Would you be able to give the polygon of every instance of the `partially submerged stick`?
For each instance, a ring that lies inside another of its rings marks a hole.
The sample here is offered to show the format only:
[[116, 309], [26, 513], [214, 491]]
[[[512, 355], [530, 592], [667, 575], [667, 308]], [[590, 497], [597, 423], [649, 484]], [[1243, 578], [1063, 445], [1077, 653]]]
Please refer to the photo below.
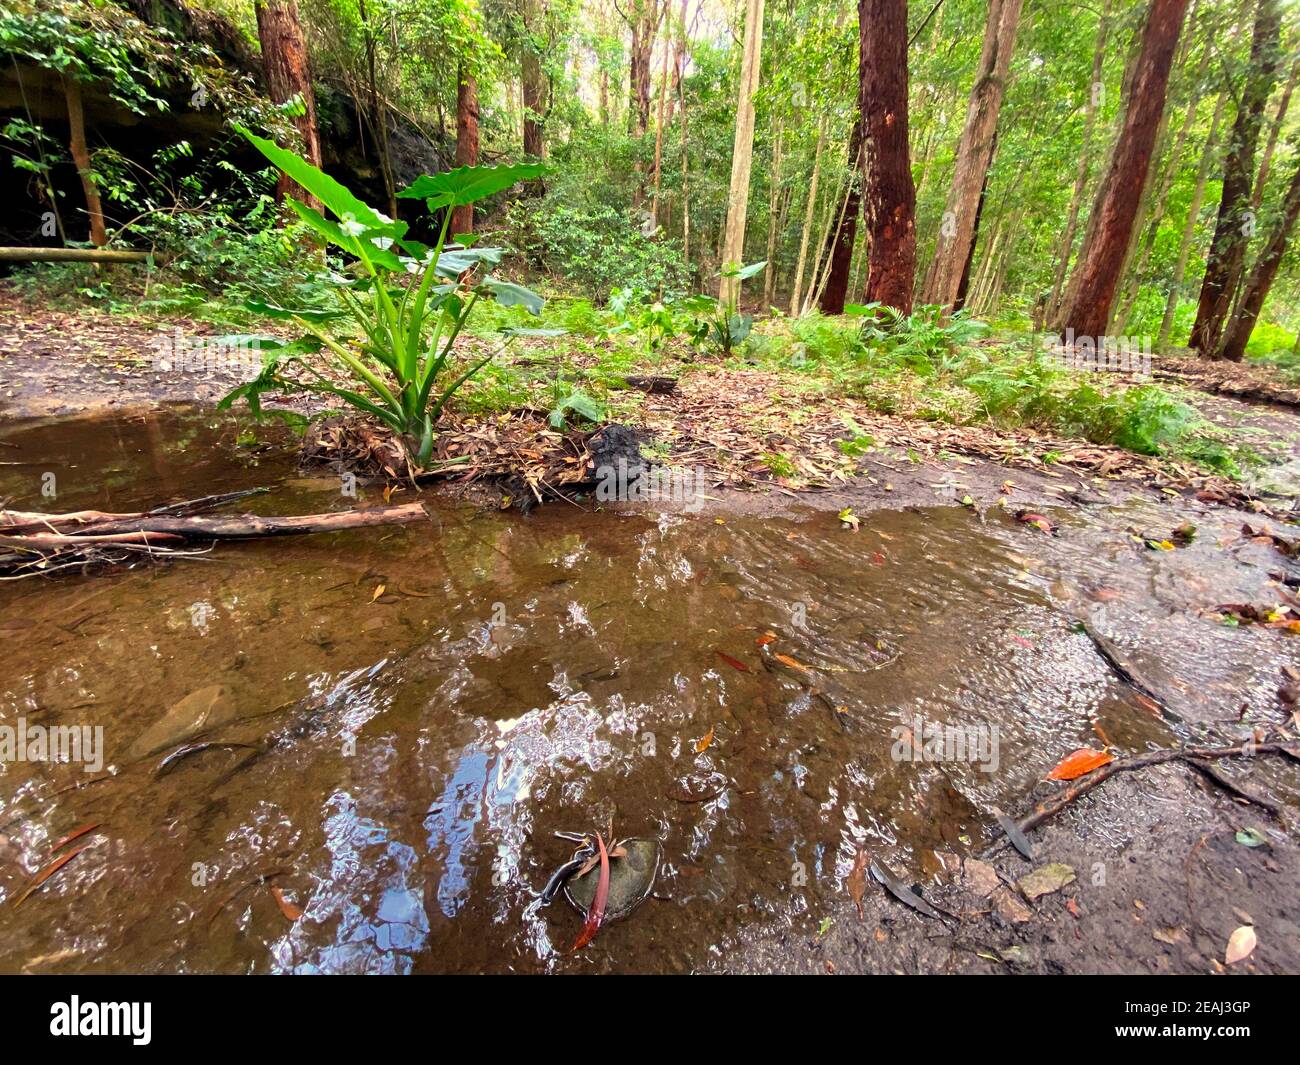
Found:
[[77, 564], [105, 558], [104, 549], [121, 549], [118, 554], [133, 550], [175, 554], [168, 545], [321, 533], [399, 524], [429, 519], [421, 502], [365, 509], [285, 517], [246, 514], [222, 516], [177, 516], [176, 510], [208, 507], [223, 497], [207, 498], [139, 514], [111, 514], [89, 510], [55, 515], [0, 510], [0, 570], [24, 576], [53, 571], [49, 563]]
[[277, 517], [246, 514], [226, 517], [179, 517], [143, 514], [123, 517], [111, 516], [82, 525], [74, 525], [76, 533], [60, 525], [60, 515], [48, 515], [46, 530], [9, 535], [7, 525], [0, 519], [0, 542], [13, 546], [22, 544], [59, 546], [65, 544], [110, 541], [119, 538], [144, 536], [175, 540], [199, 540], [243, 539], [305, 534], [404, 523], [428, 518], [422, 503], [417, 503], [289, 517]]
[[[1058, 813], [1076, 799], [1090, 791], [1114, 775], [1174, 761], [1184, 761], [1195, 769], [1203, 771], [1207, 762], [1230, 757], [1252, 757], [1263, 754], [1278, 754], [1300, 762], [1300, 741], [1292, 740], [1287, 742], [1248, 743], [1225, 747], [1189, 747], [1152, 751], [1145, 754], [1116, 759], [1083, 776], [1036, 806], [1033, 813], [1019, 822], [1018, 827], [1021, 833], [1027, 833]], [[1006, 838], [997, 841], [985, 851], [987, 856], [1006, 844]]]

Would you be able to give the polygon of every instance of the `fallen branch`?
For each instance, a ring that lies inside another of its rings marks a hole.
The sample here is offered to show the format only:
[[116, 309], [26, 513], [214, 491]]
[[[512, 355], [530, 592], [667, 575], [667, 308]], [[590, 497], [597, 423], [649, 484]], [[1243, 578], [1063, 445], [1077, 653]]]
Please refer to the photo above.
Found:
[[0, 571], [27, 576], [75, 564], [109, 560], [104, 550], [122, 552], [141, 549], [160, 554], [177, 554], [166, 545], [321, 533], [408, 523], [429, 518], [421, 502], [368, 509], [284, 517], [247, 514], [224, 516], [177, 516], [177, 510], [211, 507], [228, 497], [208, 497], [185, 504], [178, 504], [139, 514], [113, 514], [91, 511], [58, 514], [0, 511]]
[[[1075, 800], [1092, 790], [1114, 775], [1175, 761], [1182, 761], [1204, 773], [1206, 763], [1228, 757], [1252, 757], [1263, 754], [1278, 754], [1300, 762], [1300, 741], [1249, 743], [1226, 747], [1190, 747], [1161, 750], [1114, 760], [1080, 778], [1036, 806], [1033, 813], [1019, 822], [1017, 826], [1022, 833], [1028, 833], [1058, 813]], [[1235, 785], [1229, 790], [1268, 808], [1271, 804], [1246, 793]], [[1007, 844], [1005, 837], [990, 846], [984, 854], [989, 855]]]

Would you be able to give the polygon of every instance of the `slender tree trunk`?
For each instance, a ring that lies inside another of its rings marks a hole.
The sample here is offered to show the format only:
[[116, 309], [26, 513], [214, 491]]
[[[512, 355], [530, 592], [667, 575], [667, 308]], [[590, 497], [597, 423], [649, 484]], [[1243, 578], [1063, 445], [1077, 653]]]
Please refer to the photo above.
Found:
[[1300, 163], [1297, 168], [1283, 203], [1282, 216], [1268, 241], [1261, 251], [1246, 285], [1239, 312], [1226, 331], [1224, 339], [1217, 353], [1218, 358], [1240, 361], [1244, 358], [1245, 349], [1281, 263], [1292, 230], [1300, 213]]
[[1157, 350], [1163, 354], [1167, 349], [1169, 340], [1199, 215], [1202, 204], [1211, 166], [1214, 160], [1218, 134], [1228, 99], [1228, 90], [1223, 90], [1219, 96], [1207, 139], [1203, 148], [1193, 192], [1180, 242], [1179, 251], [1157, 343]]
[[1218, 349], [1223, 328], [1244, 270], [1246, 249], [1253, 226], [1253, 216], [1249, 211], [1255, 151], [1264, 120], [1264, 112], [1274, 84], [1279, 57], [1280, 15], [1278, 0], [1258, 0], [1249, 69], [1229, 143], [1217, 221], [1199, 297], [1197, 315], [1188, 344], [1206, 356]]
[[986, 168], [975, 210], [973, 232], [952, 307], [954, 311], [962, 310], [966, 305], [975, 253], [978, 242], [979, 229], [987, 198], [989, 181], [993, 160], [996, 156], [997, 138], [997, 130], [994, 129], [992, 152], [988, 168]]
[[392, 169], [388, 130], [388, 110], [386, 102], [381, 102], [378, 90], [375, 39], [369, 20], [365, 0], [358, 0], [358, 11], [365, 41], [368, 81], [370, 122], [377, 146], [381, 171], [385, 186], [389, 216], [395, 219], [398, 213], [395, 182]]
[[967, 260], [976, 238], [976, 214], [985, 177], [991, 164], [999, 114], [1020, 18], [1022, 0], [991, 0], [979, 66], [957, 152], [953, 181], [948, 197], [935, 253], [926, 275], [922, 298], [926, 304], [937, 304], [949, 310], [954, 307]]
[[690, 125], [686, 117], [686, 91], [681, 82], [677, 82], [677, 104], [681, 109], [681, 257], [690, 268], [690, 154], [687, 150], [690, 134]]
[[667, 79], [670, 50], [665, 40], [659, 85], [653, 175], [653, 192], [651, 210], [651, 226], [652, 232], [658, 229], [661, 182], [661, 173], [667, 90]]
[[1095, 227], [1090, 224], [1089, 236], [1080, 252], [1077, 279], [1071, 286], [1072, 296], [1056, 324], [1061, 331], [1071, 327], [1078, 336], [1100, 337], [1105, 334], [1121, 266], [1129, 244], [1164, 107], [1168, 80], [1189, 0], [1152, 0], [1142, 34], [1140, 52], [1120, 134], [1105, 181], [1105, 194], [1099, 206]]
[[[458, 167], [478, 165], [480, 145], [479, 126], [479, 107], [477, 81], [475, 75], [465, 70], [462, 63], [458, 68], [456, 162]], [[473, 232], [473, 206], [468, 204], [454, 207], [451, 228], [453, 234], [468, 234]]]
[[1294, 90], [1300, 77], [1300, 58], [1293, 63], [1290, 76], [1283, 90], [1254, 184], [1250, 202], [1252, 211], [1257, 211], [1261, 204], [1273, 157]]
[[763, 299], [765, 305], [770, 305], [774, 297], [776, 277], [776, 265], [775, 261], [778, 231], [778, 206], [781, 196], [781, 174], [783, 139], [784, 129], [778, 123], [773, 141], [773, 157], [769, 183], [768, 228], [766, 258], [768, 265], [764, 273], [764, 288]]
[[81, 87], [75, 77], [69, 75], [64, 78], [66, 103], [69, 117], [70, 135], [69, 142], [70, 152], [81, 182], [87, 209], [90, 242], [98, 248], [107, 245], [107, 238], [104, 217], [86, 138]]
[[842, 225], [837, 230], [833, 247], [830, 251], [830, 266], [819, 301], [819, 307], [823, 314], [842, 314], [847, 300], [853, 251], [856, 242], [861, 205], [863, 151], [862, 124], [860, 114], [855, 117], [850, 133], [848, 150], [849, 184]]
[[820, 173], [822, 156], [825, 140], [824, 119], [819, 125], [819, 129], [809, 190], [790, 306], [790, 314], [797, 317], [801, 312], [801, 296], [809, 243], [815, 220], [817, 190]]
[[[739, 264], [743, 258], [754, 132], [755, 112], [754, 98], [759, 86], [764, 0], [747, 0], [743, 52], [737, 107], [731, 178], [725, 231], [721, 254], [723, 268], [732, 263]], [[724, 276], [720, 280], [719, 299], [724, 305], [739, 299], [740, 283], [736, 278]]]
[[859, 0], [859, 107], [863, 128], [864, 160], [863, 195], [867, 228], [872, 238], [865, 298], [910, 314], [915, 276], [915, 194], [910, 167], [908, 111], [907, 0]]
[[[280, 105], [298, 96], [304, 112], [291, 119], [302, 139], [304, 158], [314, 166], [321, 166], [321, 149], [317, 123], [316, 106], [310, 61], [296, 3], [292, 0], [259, 1], [254, 5], [262, 54], [262, 63], [271, 101]], [[289, 195], [315, 209], [321, 208], [318, 201], [281, 172], [277, 188], [277, 200], [281, 202]]]
[[1083, 136], [1070, 206], [1058, 251], [1056, 273], [1045, 317], [1052, 321], [1059, 311], [1064, 292], [1063, 287], [1071, 258], [1080, 213], [1091, 166], [1092, 142], [1098, 109], [1104, 92], [1103, 73], [1106, 41], [1109, 33], [1111, 0], [1106, 0], [1101, 16], [1094, 50], [1091, 79], [1087, 92]]

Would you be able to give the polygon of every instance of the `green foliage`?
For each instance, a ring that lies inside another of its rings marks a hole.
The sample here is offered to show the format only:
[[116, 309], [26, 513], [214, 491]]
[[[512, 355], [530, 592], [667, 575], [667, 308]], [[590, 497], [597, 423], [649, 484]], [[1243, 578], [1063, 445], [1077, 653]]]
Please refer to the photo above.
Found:
[[613, 208], [601, 206], [571, 206], [549, 200], [539, 208], [522, 203], [509, 212], [510, 239], [532, 269], [555, 275], [596, 295], [628, 288], [653, 295], [666, 301], [681, 296], [689, 281], [680, 246], [676, 241], [657, 241], [647, 238], [629, 219]]
[[970, 357], [963, 347], [987, 332], [987, 326], [961, 311], [945, 318], [941, 308], [934, 306], [919, 306], [911, 313], [905, 315], [895, 309], [876, 304], [852, 308], [866, 317], [862, 327], [862, 340], [877, 357], [924, 375], [950, 371]]
[[[414, 462], [426, 465], [434, 443], [434, 426], [450, 397], [494, 356], [479, 359], [447, 383], [442, 378], [456, 340], [480, 298], [538, 313], [544, 301], [528, 289], [480, 272], [500, 262], [502, 249], [446, 247], [451, 205], [467, 203], [541, 174], [540, 165], [466, 168], [418, 180], [399, 195], [427, 201], [431, 211], [444, 208], [438, 237], [432, 249], [407, 237], [408, 224], [388, 218], [306, 161], [245, 129], [244, 135], [262, 154], [318, 200], [334, 219], [290, 198], [290, 206], [312, 232], [356, 261], [358, 277], [334, 276], [329, 291], [336, 301], [332, 309], [285, 308], [259, 303], [256, 308], [262, 314], [295, 322], [305, 335], [290, 345], [269, 345], [260, 376], [230, 392], [220, 403], [225, 408], [242, 397], [258, 415], [263, 392], [298, 389], [334, 397], [384, 423], [401, 435]], [[336, 384], [301, 356], [324, 349], [353, 381], [353, 388]], [[309, 377], [286, 379], [282, 370], [294, 361]], [[362, 340], [353, 342], [357, 328]]]

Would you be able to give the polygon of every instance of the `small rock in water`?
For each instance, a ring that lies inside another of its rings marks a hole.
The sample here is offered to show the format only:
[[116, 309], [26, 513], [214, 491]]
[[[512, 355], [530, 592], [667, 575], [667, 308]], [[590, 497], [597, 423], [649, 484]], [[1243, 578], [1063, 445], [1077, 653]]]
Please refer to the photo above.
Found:
[[[637, 838], [626, 840], [622, 844], [627, 851], [626, 857], [610, 859], [610, 883], [605, 915], [605, 922], [621, 919], [631, 913], [651, 893], [661, 858], [657, 841]], [[593, 902], [599, 877], [599, 864], [582, 876], [569, 878], [564, 887], [565, 896], [573, 906], [585, 915]]]

